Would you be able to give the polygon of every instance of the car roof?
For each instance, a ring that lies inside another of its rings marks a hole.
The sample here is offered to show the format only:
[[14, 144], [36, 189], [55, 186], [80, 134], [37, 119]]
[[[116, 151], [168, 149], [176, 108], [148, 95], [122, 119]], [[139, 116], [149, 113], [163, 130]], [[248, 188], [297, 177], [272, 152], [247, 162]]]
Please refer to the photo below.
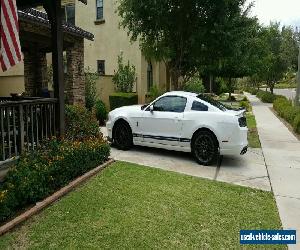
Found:
[[170, 91], [172, 92], [168, 92], [163, 95], [164, 96], [170, 96], [174, 95], [184, 97], [197, 97], [198, 95], [199, 94], [189, 92], [181, 91]]

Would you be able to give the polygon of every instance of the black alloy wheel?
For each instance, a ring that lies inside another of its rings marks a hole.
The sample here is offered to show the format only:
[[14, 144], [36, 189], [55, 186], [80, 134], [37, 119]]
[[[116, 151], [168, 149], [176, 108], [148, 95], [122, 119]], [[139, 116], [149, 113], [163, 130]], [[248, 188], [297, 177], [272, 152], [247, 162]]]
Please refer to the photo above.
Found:
[[217, 141], [215, 137], [211, 132], [207, 131], [199, 131], [194, 137], [192, 143], [192, 152], [198, 163], [205, 166], [210, 165], [217, 159], [218, 153], [218, 145]]
[[117, 122], [113, 130], [113, 140], [114, 144], [118, 149], [123, 150], [129, 150], [133, 145], [133, 140], [132, 131], [128, 123], [121, 121], [119, 122]]

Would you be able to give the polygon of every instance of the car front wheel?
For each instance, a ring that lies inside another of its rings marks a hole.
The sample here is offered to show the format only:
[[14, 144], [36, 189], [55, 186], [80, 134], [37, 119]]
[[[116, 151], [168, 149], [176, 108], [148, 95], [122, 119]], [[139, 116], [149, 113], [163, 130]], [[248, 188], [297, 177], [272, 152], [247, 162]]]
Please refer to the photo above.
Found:
[[118, 149], [123, 150], [129, 150], [133, 145], [133, 138], [131, 129], [128, 123], [126, 122], [120, 121], [119, 123], [118, 121], [113, 130], [113, 142]]
[[218, 154], [218, 145], [217, 141], [215, 137], [211, 132], [207, 131], [199, 131], [194, 137], [192, 143], [192, 152], [196, 160], [199, 164], [207, 166], [207, 165], [211, 165], [217, 158]]

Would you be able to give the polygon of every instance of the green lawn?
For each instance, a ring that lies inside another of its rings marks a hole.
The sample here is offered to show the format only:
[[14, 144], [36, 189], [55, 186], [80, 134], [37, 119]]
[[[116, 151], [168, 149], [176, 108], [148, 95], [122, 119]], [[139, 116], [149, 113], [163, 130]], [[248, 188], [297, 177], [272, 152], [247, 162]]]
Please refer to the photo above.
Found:
[[119, 162], [106, 169], [83, 186], [70, 194], [32, 219], [16, 230], [0, 238], [0, 249], [24, 248], [37, 249], [47, 249], [51, 248], [62, 249], [81, 249], [104, 248], [115, 249], [134, 248], [138, 249], [153, 248], [177, 248], [181, 249], [200, 248], [222, 249], [231, 248], [239, 248], [239, 229], [280, 229], [281, 225], [276, 206], [272, 193], [227, 184], [136, 165], [123, 162]]
[[257, 130], [255, 116], [251, 113], [246, 113], [247, 125], [249, 130], [248, 133], [248, 139], [249, 147], [254, 148], [261, 148], [261, 146], [258, 133]]

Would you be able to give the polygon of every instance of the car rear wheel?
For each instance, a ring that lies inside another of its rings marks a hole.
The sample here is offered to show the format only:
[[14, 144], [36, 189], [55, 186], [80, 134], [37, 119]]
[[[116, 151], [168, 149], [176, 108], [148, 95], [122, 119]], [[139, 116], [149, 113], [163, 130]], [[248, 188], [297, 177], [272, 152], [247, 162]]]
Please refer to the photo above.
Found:
[[133, 145], [133, 140], [132, 131], [128, 123], [124, 121], [119, 121], [121, 122], [117, 122], [113, 130], [113, 140], [114, 144], [118, 149], [123, 150], [129, 150]]
[[217, 159], [218, 153], [218, 145], [217, 141], [215, 137], [211, 132], [207, 131], [199, 131], [194, 137], [192, 143], [192, 152], [197, 162], [202, 165], [210, 165]]

